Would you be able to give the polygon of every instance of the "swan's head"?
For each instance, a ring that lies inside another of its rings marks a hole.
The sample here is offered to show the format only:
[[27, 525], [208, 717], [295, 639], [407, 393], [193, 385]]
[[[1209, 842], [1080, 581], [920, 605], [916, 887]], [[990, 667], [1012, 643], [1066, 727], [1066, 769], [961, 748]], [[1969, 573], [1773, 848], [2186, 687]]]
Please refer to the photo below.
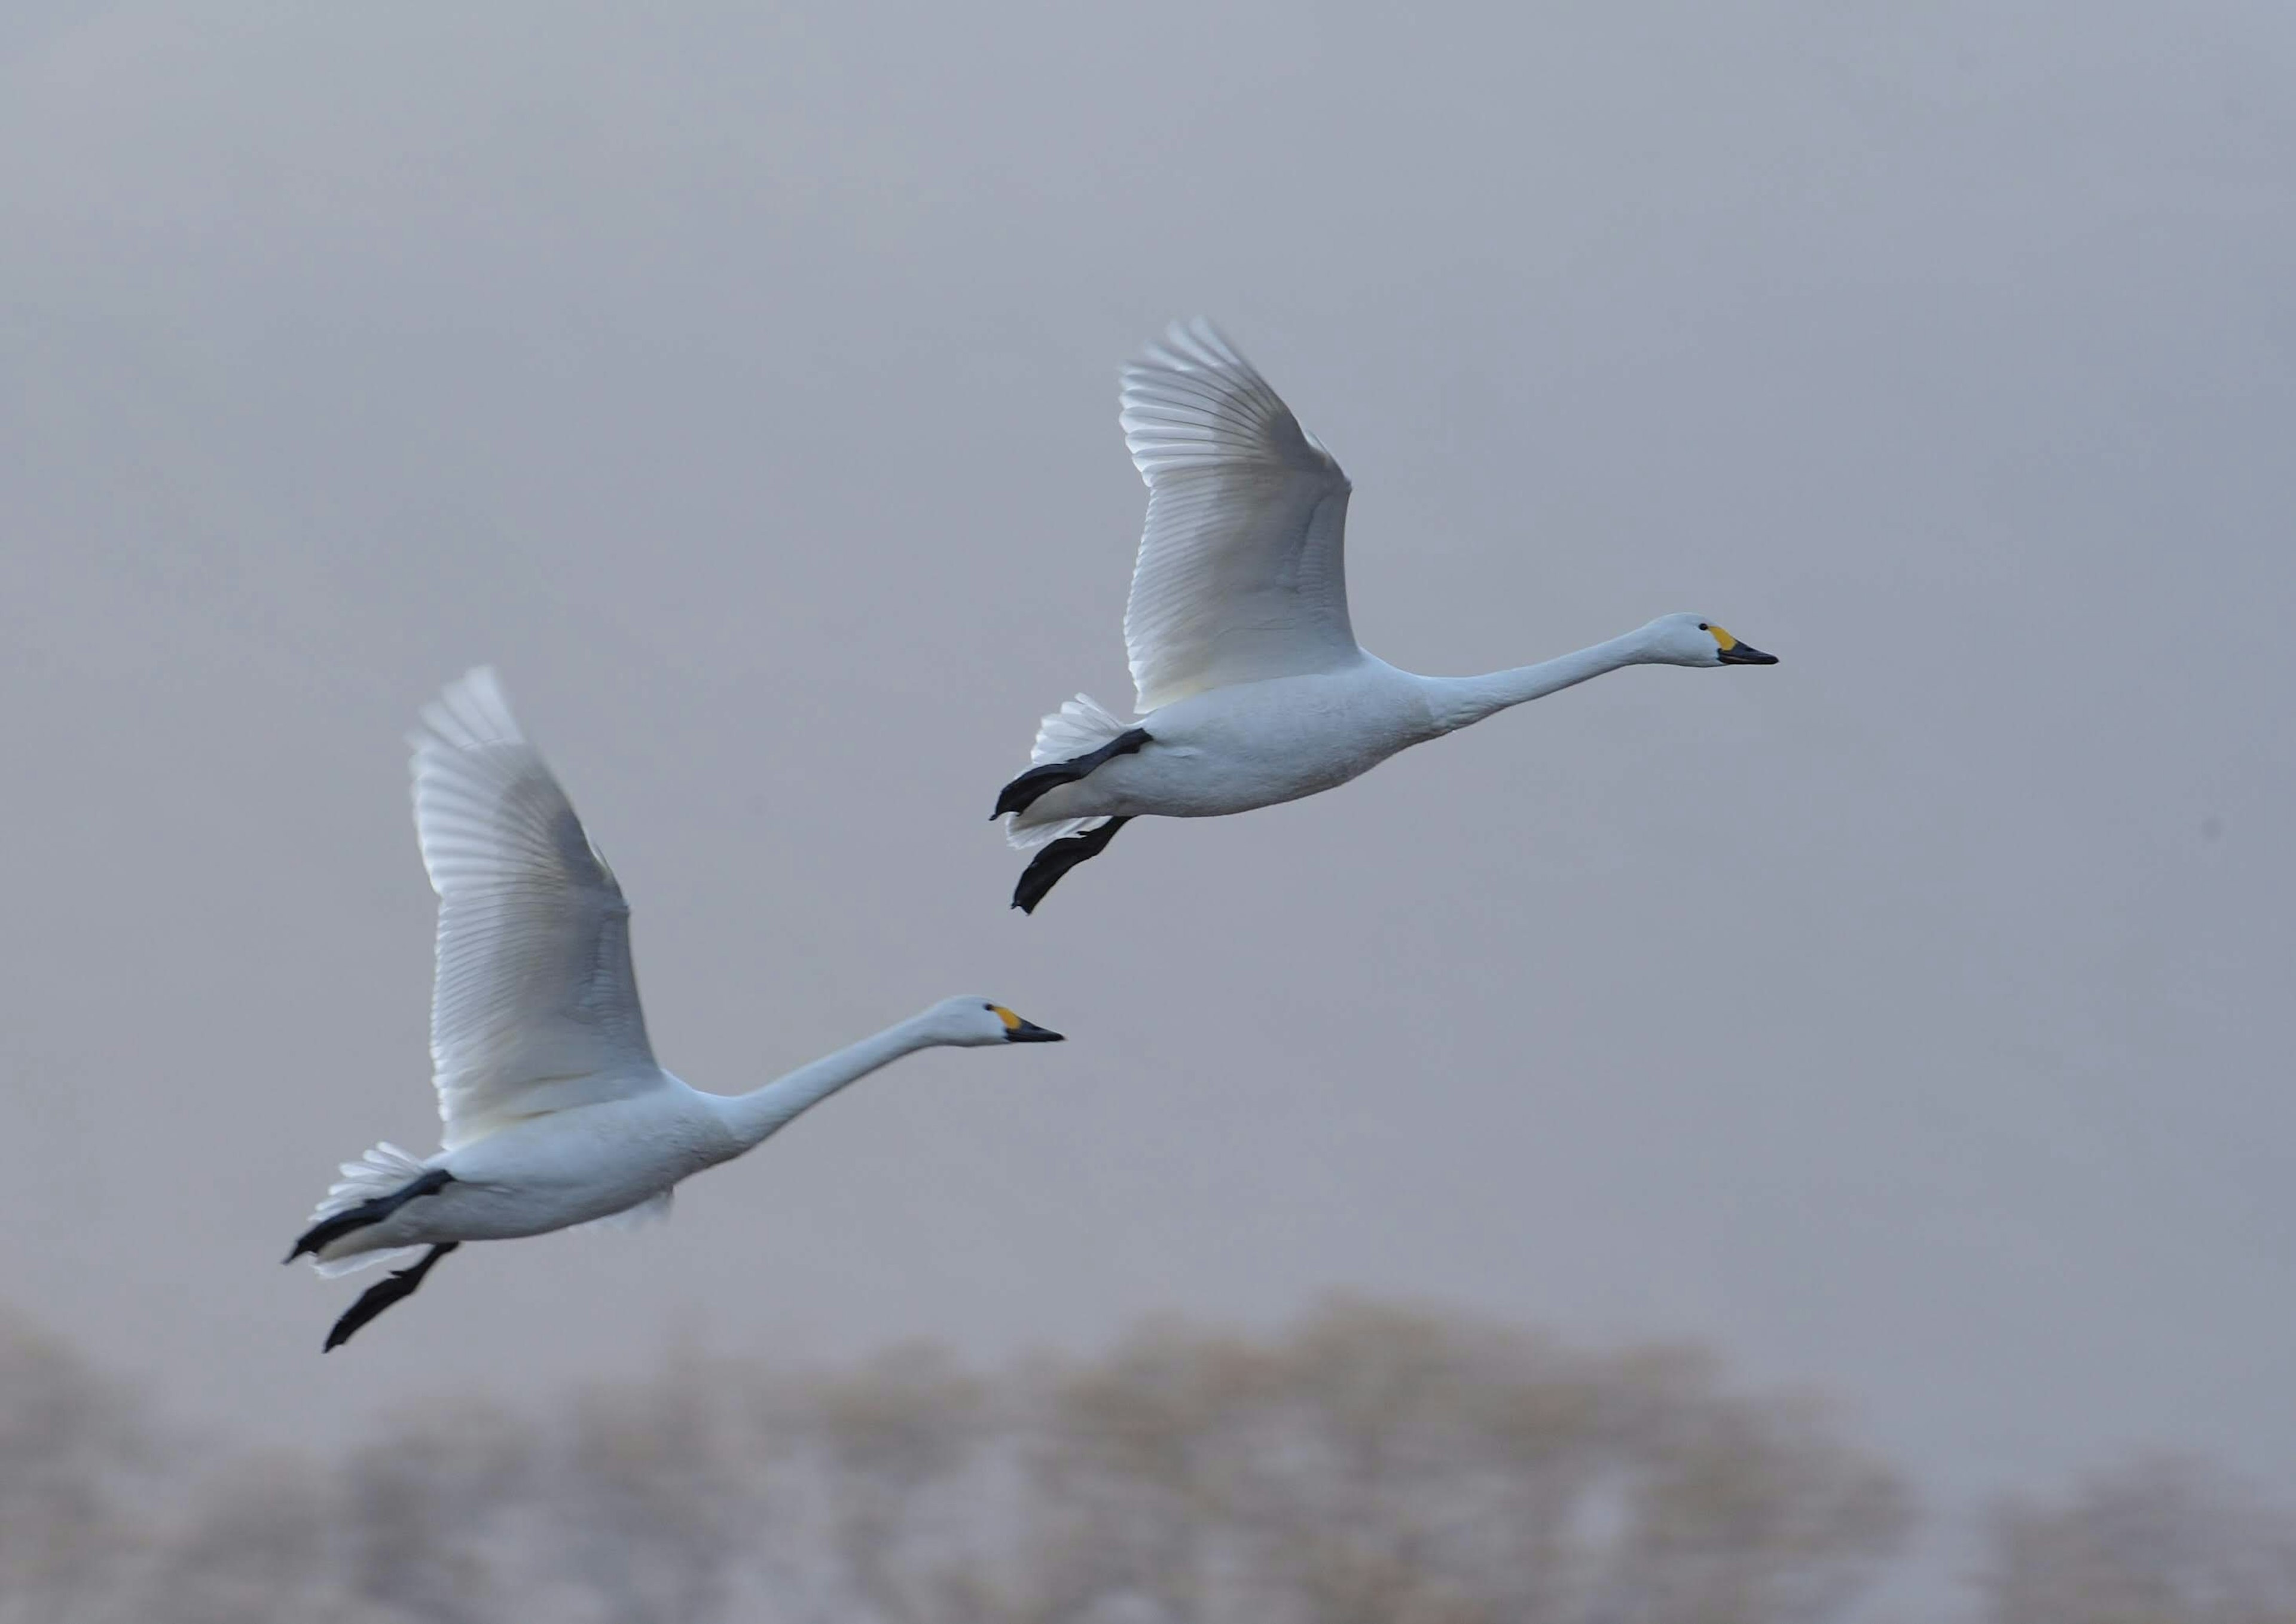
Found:
[[1644, 627], [1651, 661], [1695, 667], [1776, 664], [1778, 659], [1739, 640], [1718, 625], [1687, 612], [1660, 617]]
[[1063, 1035], [1033, 1024], [1005, 1006], [980, 997], [958, 997], [944, 1000], [925, 1013], [928, 1029], [935, 1043], [955, 1046], [985, 1046], [1013, 1043], [1039, 1043], [1064, 1041]]

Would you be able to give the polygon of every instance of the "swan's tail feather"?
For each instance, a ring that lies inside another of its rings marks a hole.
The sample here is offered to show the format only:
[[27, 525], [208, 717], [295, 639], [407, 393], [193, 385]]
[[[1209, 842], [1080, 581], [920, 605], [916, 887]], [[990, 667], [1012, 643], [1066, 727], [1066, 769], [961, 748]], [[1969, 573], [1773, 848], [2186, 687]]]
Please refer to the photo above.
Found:
[[1069, 761], [1107, 744], [1128, 730], [1128, 726], [1086, 694], [1079, 693], [1054, 712], [1043, 717], [1031, 752], [1031, 765]]
[[[1042, 718], [1031, 751], [1031, 770], [1071, 762], [1105, 750], [1136, 729], [1086, 694], [1080, 693]], [[1103, 816], [1032, 819], [1029, 808], [1004, 814], [1007, 842], [1017, 850], [1033, 852], [1057, 840], [1101, 828], [1108, 820]]]
[[[305, 1235], [371, 1202], [387, 1199], [426, 1176], [424, 1162], [386, 1141], [367, 1150], [359, 1161], [340, 1164], [340, 1176], [312, 1212]], [[310, 1256], [314, 1267], [322, 1276], [334, 1277], [381, 1263], [399, 1261], [413, 1255], [421, 1247], [405, 1247], [357, 1251], [334, 1257], [321, 1256], [336, 1243], [330, 1243]]]
[[1016, 850], [1033, 853], [1054, 841], [1102, 827], [1109, 820], [1103, 816], [1058, 820], [1031, 824], [1024, 824], [1025, 814], [1009, 815], [1005, 832], [1008, 844]]
[[332, 1279], [359, 1271], [378, 1264], [398, 1265], [414, 1258], [424, 1250], [421, 1245], [359, 1251], [332, 1259], [312, 1258], [311, 1262], [316, 1273], [324, 1277]]

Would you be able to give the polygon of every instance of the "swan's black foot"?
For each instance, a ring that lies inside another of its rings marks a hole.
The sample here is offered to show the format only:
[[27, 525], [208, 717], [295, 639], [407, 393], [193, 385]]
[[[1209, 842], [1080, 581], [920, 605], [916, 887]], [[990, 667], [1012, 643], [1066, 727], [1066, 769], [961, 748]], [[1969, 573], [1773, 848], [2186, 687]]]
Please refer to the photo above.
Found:
[[334, 1324], [324, 1342], [323, 1352], [330, 1351], [348, 1341], [357, 1332], [387, 1308], [415, 1293], [426, 1275], [440, 1259], [458, 1248], [459, 1241], [434, 1244], [421, 1260], [406, 1268], [392, 1272], [382, 1281], [369, 1288]]
[[1035, 766], [1006, 784], [1000, 792], [992, 818], [1024, 811], [1037, 799], [1057, 785], [1081, 780], [1113, 758], [1136, 751], [1152, 740], [1145, 730], [1135, 726], [1098, 749], [1068, 761]]
[[1029, 915], [1064, 874], [1078, 865], [1099, 855], [1130, 817], [1115, 816], [1095, 829], [1051, 841], [1037, 852], [1017, 882], [1011, 906]]
[[397, 1191], [371, 1200], [312, 1226], [298, 1240], [283, 1261], [291, 1263], [304, 1254], [316, 1254], [334, 1241], [364, 1227], [382, 1221], [411, 1200], [434, 1193], [454, 1180], [443, 1169], [431, 1169]]

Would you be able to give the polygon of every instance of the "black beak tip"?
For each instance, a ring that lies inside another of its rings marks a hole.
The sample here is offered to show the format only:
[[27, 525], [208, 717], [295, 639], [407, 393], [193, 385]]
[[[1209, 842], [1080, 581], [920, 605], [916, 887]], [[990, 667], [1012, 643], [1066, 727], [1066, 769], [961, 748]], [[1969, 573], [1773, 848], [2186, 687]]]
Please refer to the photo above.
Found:
[[1050, 1043], [1065, 1041], [1064, 1035], [1041, 1027], [1024, 1020], [1019, 1027], [1009, 1029], [1005, 1041], [1018, 1043]]
[[1764, 666], [1779, 664], [1778, 657], [1741, 643], [1721, 655], [1722, 663]]

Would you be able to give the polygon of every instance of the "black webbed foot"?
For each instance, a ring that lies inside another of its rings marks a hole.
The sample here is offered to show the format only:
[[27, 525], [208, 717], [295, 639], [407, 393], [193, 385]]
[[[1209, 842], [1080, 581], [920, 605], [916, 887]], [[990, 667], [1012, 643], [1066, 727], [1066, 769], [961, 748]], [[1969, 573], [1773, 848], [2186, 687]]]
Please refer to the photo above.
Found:
[[1131, 728], [1100, 748], [1069, 761], [1042, 764], [1029, 769], [1006, 784], [1000, 792], [991, 821], [1010, 813], [1024, 812], [1037, 799], [1058, 785], [1081, 780], [1114, 758], [1136, 751], [1153, 740], [1144, 728]]
[[1101, 854], [1129, 816], [1115, 816], [1096, 828], [1050, 842], [1037, 852], [1017, 882], [1011, 906], [1029, 915], [1065, 874], [1078, 865]]
[[423, 1259], [406, 1269], [397, 1270], [363, 1293], [335, 1323], [324, 1343], [323, 1352], [330, 1351], [348, 1341], [359, 1329], [394, 1304], [414, 1295], [429, 1271], [441, 1258], [458, 1248], [460, 1242], [449, 1242], [433, 1245]]
[[334, 1241], [364, 1227], [382, 1221], [411, 1200], [435, 1193], [454, 1180], [443, 1169], [431, 1169], [396, 1192], [373, 1199], [312, 1226], [297, 1241], [283, 1261], [291, 1263], [301, 1255], [316, 1254]]

